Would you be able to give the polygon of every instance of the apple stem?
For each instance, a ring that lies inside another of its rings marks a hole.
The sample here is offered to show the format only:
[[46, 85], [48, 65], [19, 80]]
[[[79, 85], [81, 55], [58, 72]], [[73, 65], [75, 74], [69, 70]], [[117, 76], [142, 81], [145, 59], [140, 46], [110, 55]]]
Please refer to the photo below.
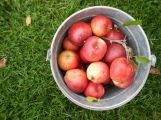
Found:
[[112, 44], [112, 43], [116, 43], [120, 44], [124, 47], [126, 52], [126, 56], [128, 60], [131, 60], [132, 56], [133, 58], [133, 54], [132, 47], [131, 49], [128, 45], [127, 47], [126, 37], [126, 35], [124, 39], [125, 40], [112, 40], [106, 37], [102, 37], [102, 39], [107, 40]]
[[122, 40], [112, 40], [108, 38], [104, 37], [102, 37], [102, 39], [107, 40], [111, 43], [113, 42], [121, 44], [124, 42], [126, 43], [126, 39]]

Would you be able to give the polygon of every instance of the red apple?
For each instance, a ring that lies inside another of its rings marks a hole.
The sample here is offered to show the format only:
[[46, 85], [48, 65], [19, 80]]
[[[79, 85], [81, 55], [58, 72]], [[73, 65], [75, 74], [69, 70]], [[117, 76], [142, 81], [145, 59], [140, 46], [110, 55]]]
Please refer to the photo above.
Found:
[[95, 35], [100, 37], [104, 36], [112, 29], [113, 25], [111, 19], [106, 16], [98, 16], [94, 17], [91, 21], [91, 26], [92, 30]]
[[133, 75], [134, 73], [134, 67], [133, 63], [129, 61], [124, 57], [119, 57], [121, 58], [116, 58], [112, 63], [110, 67], [110, 76], [113, 81], [120, 82], [124, 82], [129, 79], [129, 77]]
[[68, 70], [76, 68], [79, 66], [79, 60], [80, 62], [79, 57], [75, 52], [67, 50], [66, 50], [64, 51], [63, 51], [59, 54], [58, 59], [58, 63], [60, 68], [65, 71]]
[[104, 95], [105, 91], [105, 90], [102, 84], [98, 84], [91, 82], [89, 82], [84, 92], [85, 96], [89, 97], [93, 97], [98, 99], [102, 97]]
[[78, 46], [79, 46], [83, 45], [84, 41], [89, 37], [92, 36], [92, 31], [90, 25], [84, 22], [80, 21], [75, 23], [70, 27], [70, 28], [68, 32], [68, 36], [72, 43]]
[[72, 70], [68, 70], [65, 75], [64, 78], [64, 80], [70, 90], [71, 89], [73, 92], [78, 93], [82, 93], [85, 89], [88, 83], [87, 77], [85, 72], [83, 70], [79, 69], [70, 69]]
[[82, 64], [86, 64], [90, 62], [86, 60], [84, 51], [82, 50], [80, 50], [79, 53], [79, 55], [81, 59], [80, 60]]
[[98, 61], [102, 59], [106, 53], [107, 49], [107, 45], [106, 44], [102, 39], [96, 36], [92, 36], [88, 38], [86, 42], [80, 50], [80, 54], [79, 52], [81, 58], [83, 62], [88, 63]]
[[74, 45], [68, 38], [69, 37], [66, 37], [63, 42], [63, 47], [65, 50], [78, 51], [79, 47], [79, 46]]
[[87, 78], [93, 82], [96, 83], [104, 83], [110, 80], [109, 68], [107, 64], [103, 62], [99, 61], [101, 62], [94, 62], [89, 65], [87, 69]]
[[122, 32], [115, 28], [111, 30], [106, 34], [105, 38], [106, 36], [108, 39], [115, 40], [122, 40], [126, 37], [125, 36]]
[[118, 82], [114, 80], [113, 81], [114, 85], [120, 88], [126, 88], [130, 86], [133, 82], [134, 78], [134, 75], [130, 76], [126, 81], [122, 82]]
[[125, 49], [122, 45], [114, 43], [112, 44], [111, 44], [107, 50], [106, 54], [104, 58], [104, 61], [108, 63], [110, 63], [115, 59], [121, 57], [126, 57], [126, 53]]

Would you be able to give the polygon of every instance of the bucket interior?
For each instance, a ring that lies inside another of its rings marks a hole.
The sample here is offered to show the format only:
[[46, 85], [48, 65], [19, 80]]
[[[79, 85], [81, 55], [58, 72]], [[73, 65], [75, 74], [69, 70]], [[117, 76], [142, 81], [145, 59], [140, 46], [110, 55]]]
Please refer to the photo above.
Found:
[[136, 72], [133, 84], [127, 88], [125, 89], [120, 89], [116, 87], [105, 87], [106, 91], [104, 97], [98, 102], [88, 102], [83, 94], [76, 94], [69, 89], [66, 85], [63, 80], [64, 72], [60, 70], [57, 63], [57, 59], [58, 55], [62, 50], [62, 43], [67, 34], [67, 32], [70, 26], [74, 23], [81, 20], [82, 21], [90, 21], [94, 16], [98, 15], [102, 15], [110, 17], [112, 19], [113, 23], [117, 25], [122, 32], [126, 35], [127, 39], [128, 46], [132, 48], [135, 55], [142, 55], [148, 57], [150, 57], [150, 51], [148, 42], [147, 42], [142, 30], [137, 26], [124, 27], [121, 25], [123, 22], [133, 20], [133, 18], [129, 17], [130, 16], [126, 14], [123, 12], [117, 10], [119, 9], [112, 9], [108, 7], [102, 7], [104, 8], [97, 7], [99, 8], [93, 8], [86, 10], [80, 12], [74, 15], [69, 18], [61, 25], [56, 34], [55, 33], [54, 41], [51, 48], [53, 48], [52, 51], [52, 71], [54, 75], [55, 80], [61, 90], [65, 96], [78, 105], [89, 109], [98, 110], [105, 110], [115, 108], [124, 104], [131, 100], [141, 89], [146, 81], [149, 70], [149, 65], [139, 65], [139, 69], [138, 72]]

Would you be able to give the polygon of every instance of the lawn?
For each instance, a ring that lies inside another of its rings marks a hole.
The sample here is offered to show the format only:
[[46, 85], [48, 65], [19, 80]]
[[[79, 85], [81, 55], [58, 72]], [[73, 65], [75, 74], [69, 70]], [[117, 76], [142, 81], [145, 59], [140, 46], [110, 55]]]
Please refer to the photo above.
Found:
[[[0, 58], [7, 57], [7, 67], [0, 69], [0, 120], [42, 120], [78, 120], [100, 120], [104, 119], [109, 120], [161, 120], [161, 75], [156, 76], [150, 75], [142, 91], [132, 100], [127, 104], [119, 108], [112, 110], [99, 112], [87, 110], [78, 106], [71, 102], [61, 93], [53, 79], [49, 63], [45, 61], [47, 51], [50, 46], [53, 36], [59, 25], [71, 14], [83, 8], [98, 5], [110, 6], [118, 8], [128, 13], [137, 19], [141, 19], [143, 22], [142, 26], [148, 37], [152, 53], [156, 55], [158, 59], [156, 67], [161, 68], [161, 0], [83, 0], [0, 0]], [[30, 26], [26, 28], [25, 19], [27, 15], [31, 16], [32, 21]]]

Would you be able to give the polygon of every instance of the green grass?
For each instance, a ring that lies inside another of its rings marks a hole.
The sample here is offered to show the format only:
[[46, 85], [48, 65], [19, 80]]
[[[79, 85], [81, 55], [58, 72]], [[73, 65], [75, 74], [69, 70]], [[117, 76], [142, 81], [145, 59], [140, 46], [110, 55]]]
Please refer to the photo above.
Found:
[[[160, 0], [109, 0], [37, 0], [0, 0], [0, 56], [1, 58], [6, 56], [8, 60], [6, 68], [0, 69], [0, 120], [34, 120], [38, 119], [47, 120], [72, 120], [100, 120], [104, 119], [111, 120], [157, 120], [161, 119], [161, 76], [154, 76], [150, 75], [142, 91], [131, 101], [127, 104], [119, 108], [112, 110], [99, 112], [87, 110], [79, 107], [68, 100], [59, 90], [52, 76], [49, 63], [45, 62], [46, 56], [46, 52], [50, 45], [54, 34], [60, 24], [71, 14], [83, 8], [96, 5], [112, 6], [121, 9], [134, 17], [134, 18], [143, 20], [143, 24], [142, 26], [148, 36], [152, 52], [158, 57], [157, 67], [161, 68], [161, 4]], [[31, 15], [32, 21], [31, 25], [28, 29], [25, 24], [25, 18], [27, 15]]]

